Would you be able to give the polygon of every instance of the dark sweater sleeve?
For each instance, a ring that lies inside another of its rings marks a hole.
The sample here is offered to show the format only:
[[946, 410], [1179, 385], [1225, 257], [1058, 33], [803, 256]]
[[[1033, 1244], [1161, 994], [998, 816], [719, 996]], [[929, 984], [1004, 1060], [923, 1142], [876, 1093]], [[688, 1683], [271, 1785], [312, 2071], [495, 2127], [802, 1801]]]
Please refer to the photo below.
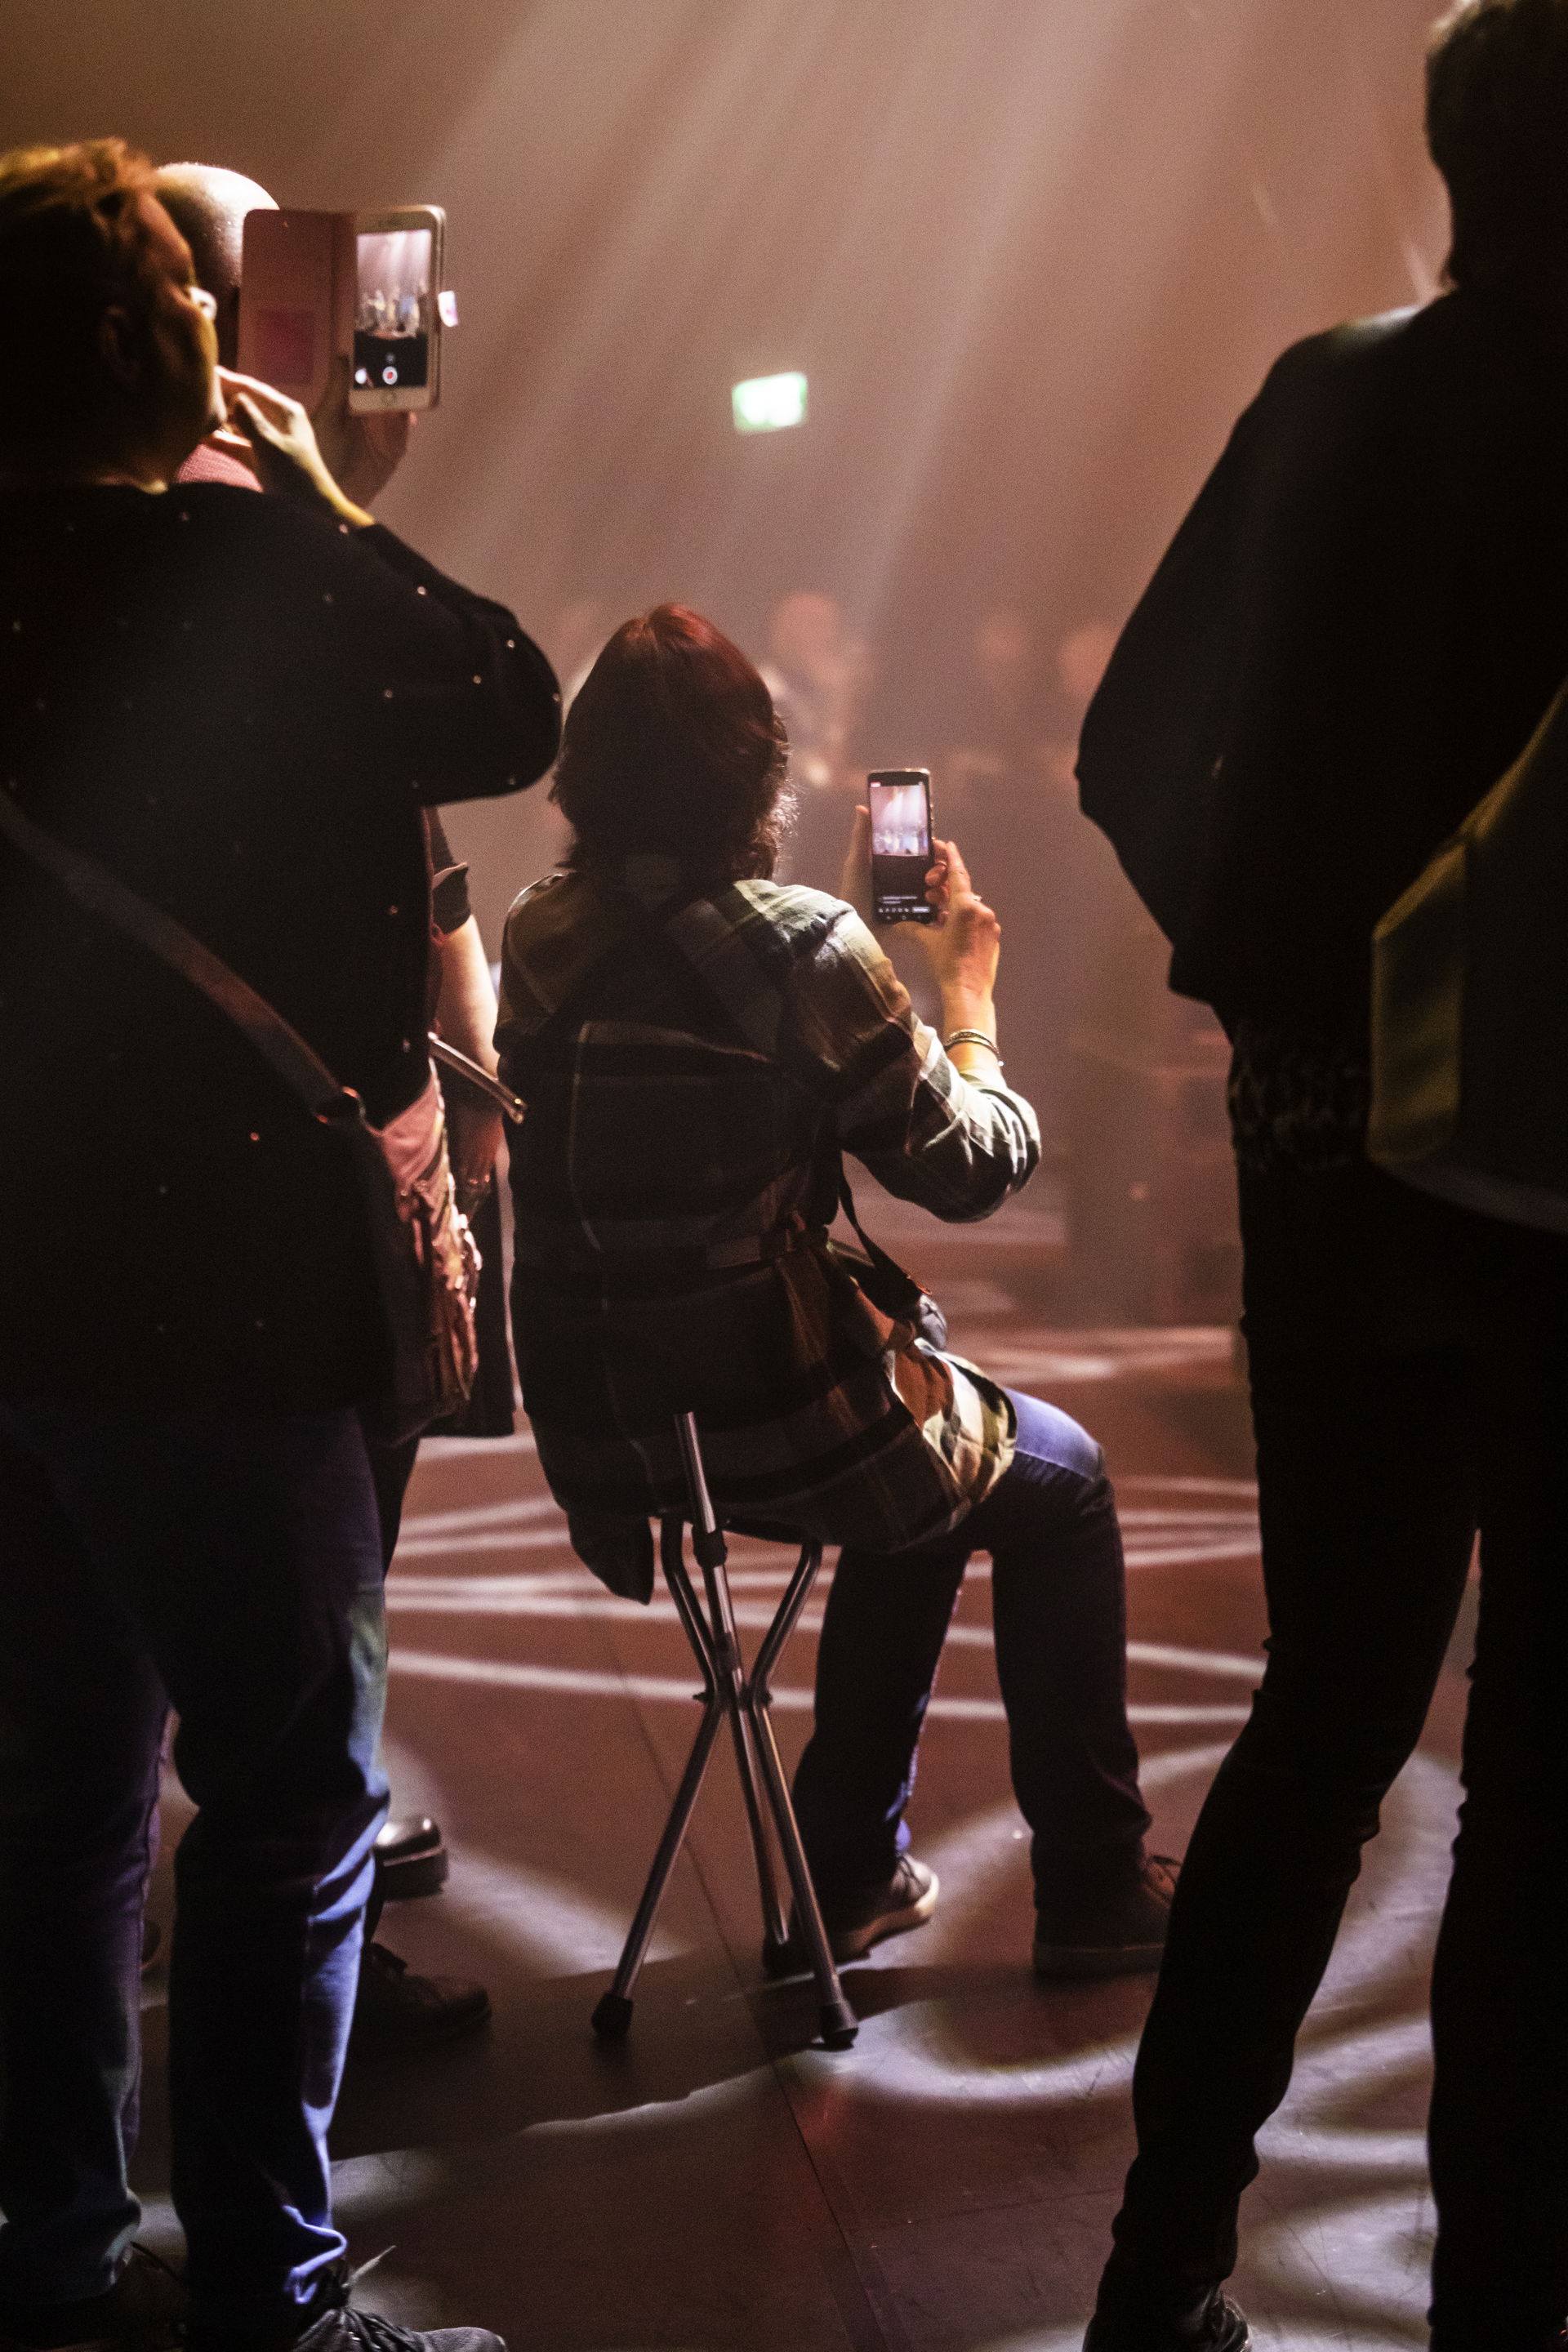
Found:
[[1084, 722], [1077, 770], [1083, 812], [1107, 835], [1132, 886], [1169, 940], [1180, 940], [1189, 916], [1206, 837], [1207, 815], [1223, 733], [1226, 695], [1236, 651], [1232, 628], [1235, 572], [1267, 393], [1246, 413], [1130, 620]]
[[396, 769], [406, 778], [412, 764], [416, 799], [426, 805], [501, 795], [535, 782], [552, 764], [560, 740], [560, 692], [549, 662], [507, 608], [458, 584], [381, 525], [339, 536], [342, 561], [350, 576], [351, 632], [363, 649], [364, 673], [380, 684], [378, 722], [397, 744]]

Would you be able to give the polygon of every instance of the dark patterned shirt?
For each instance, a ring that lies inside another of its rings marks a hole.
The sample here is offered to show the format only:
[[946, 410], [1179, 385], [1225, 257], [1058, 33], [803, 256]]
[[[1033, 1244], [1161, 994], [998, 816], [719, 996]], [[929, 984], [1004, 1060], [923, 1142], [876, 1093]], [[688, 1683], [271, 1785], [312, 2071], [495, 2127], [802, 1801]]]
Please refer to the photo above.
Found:
[[1005, 1088], [966, 1082], [921, 1024], [875, 940], [848, 906], [807, 889], [749, 881], [682, 903], [668, 863], [643, 858], [613, 888], [574, 874], [552, 877], [520, 898], [506, 926], [499, 1043], [503, 1076], [530, 1104], [510, 1156], [516, 1215], [514, 1326], [524, 1394], [551, 1487], [568, 1510], [579, 1555], [621, 1591], [651, 1587], [648, 1517], [684, 1501], [671, 1417], [696, 1411], [717, 1506], [729, 1516], [781, 1522], [837, 1539], [893, 1550], [951, 1526], [987, 1492], [1012, 1458], [1012, 1408], [995, 1384], [871, 1304], [826, 1243], [837, 1204], [841, 1151], [852, 1152], [888, 1190], [951, 1222], [983, 1218], [1022, 1185], [1038, 1162], [1038, 1131], [1029, 1105]]
[[1282, 1168], [1318, 1171], [1347, 1168], [1363, 1160], [1371, 1097], [1370, 1051], [1366, 1045], [1279, 1025], [1243, 1020], [1237, 1024], [1227, 1098], [1238, 1165], [1248, 1173], [1268, 1173]]

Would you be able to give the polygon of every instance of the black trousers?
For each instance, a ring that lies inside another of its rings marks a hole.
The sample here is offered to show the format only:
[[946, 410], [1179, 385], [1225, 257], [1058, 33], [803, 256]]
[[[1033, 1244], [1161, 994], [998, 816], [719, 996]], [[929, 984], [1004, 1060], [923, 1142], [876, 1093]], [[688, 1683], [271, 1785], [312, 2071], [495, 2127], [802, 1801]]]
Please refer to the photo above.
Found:
[[1133, 2086], [1138, 2140], [1107, 2284], [1132, 2293], [1220, 2280], [1236, 2262], [1237, 2200], [1258, 2169], [1252, 2137], [1286, 2093], [1296, 2035], [1322, 1976], [1382, 1798], [1418, 1739], [1480, 1531], [1482, 1593], [1463, 1758], [1465, 1803], [1432, 1985], [1436, 2073], [1429, 2149], [1438, 2229], [1432, 2317], [1436, 2352], [1525, 2352], [1556, 2343], [1568, 2306], [1568, 1946], [1560, 1912], [1568, 1850], [1568, 1244], [1446, 1210], [1366, 1170], [1243, 1180], [1247, 1306], [1269, 1636], [1268, 1666], [1250, 1719], [1216, 1779], [1187, 1854]]

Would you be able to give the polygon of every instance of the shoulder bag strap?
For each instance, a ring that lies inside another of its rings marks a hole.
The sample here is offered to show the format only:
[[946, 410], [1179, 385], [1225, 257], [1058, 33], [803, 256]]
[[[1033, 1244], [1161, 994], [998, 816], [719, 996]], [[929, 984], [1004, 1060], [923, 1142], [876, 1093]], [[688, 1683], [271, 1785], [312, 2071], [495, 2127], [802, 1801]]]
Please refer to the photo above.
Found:
[[99, 862], [66, 845], [26, 815], [8, 794], [0, 790], [0, 833], [24, 856], [57, 880], [75, 901], [132, 938], [203, 993], [247, 1039], [279, 1076], [319, 1119], [363, 1117], [358, 1097], [343, 1087], [300, 1034], [254, 989], [175, 919], [138, 895]]

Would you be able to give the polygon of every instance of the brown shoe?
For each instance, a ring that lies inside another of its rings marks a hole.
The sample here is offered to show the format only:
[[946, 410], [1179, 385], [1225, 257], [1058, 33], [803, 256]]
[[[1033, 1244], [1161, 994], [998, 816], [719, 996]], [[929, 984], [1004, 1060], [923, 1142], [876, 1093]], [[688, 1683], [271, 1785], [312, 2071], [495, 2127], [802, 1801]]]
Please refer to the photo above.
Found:
[[490, 2016], [490, 2000], [482, 1985], [447, 1977], [424, 1977], [409, 1969], [406, 1963], [384, 1946], [372, 1941], [364, 1947], [350, 2044], [350, 2056], [360, 2058], [404, 2055], [441, 2044], [481, 2029]]
[[1104, 1894], [1038, 1905], [1033, 1955], [1034, 1973], [1047, 1979], [1093, 1978], [1152, 1971], [1159, 1967], [1168, 1927], [1170, 1906], [1181, 1864], [1170, 1857], [1153, 1856], [1145, 1861], [1139, 1875]]

